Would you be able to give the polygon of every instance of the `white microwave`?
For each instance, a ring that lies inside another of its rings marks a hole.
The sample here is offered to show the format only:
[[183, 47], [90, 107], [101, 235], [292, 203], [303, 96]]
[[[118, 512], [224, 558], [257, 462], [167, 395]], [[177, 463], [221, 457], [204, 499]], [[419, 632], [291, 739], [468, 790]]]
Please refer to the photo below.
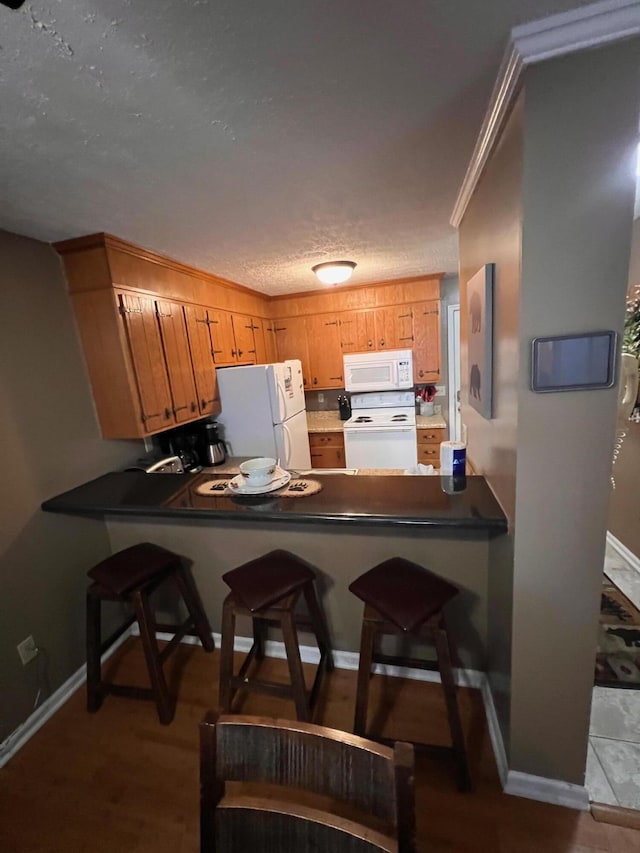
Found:
[[408, 389], [413, 387], [413, 362], [411, 350], [391, 350], [387, 351], [347, 354], [343, 356], [344, 368], [345, 390], [352, 392], [358, 392]]

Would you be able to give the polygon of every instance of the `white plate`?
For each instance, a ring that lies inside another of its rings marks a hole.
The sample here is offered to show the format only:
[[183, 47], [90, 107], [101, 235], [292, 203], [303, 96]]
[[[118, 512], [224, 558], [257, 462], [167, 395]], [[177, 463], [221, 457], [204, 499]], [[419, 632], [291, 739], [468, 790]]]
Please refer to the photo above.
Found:
[[277, 468], [273, 479], [269, 483], [258, 486], [250, 486], [246, 485], [246, 479], [241, 475], [234, 477], [229, 483], [229, 487], [232, 492], [243, 495], [257, 495], [271, 492], [283, 487], [290, 481], [291, 477], [290, 473], [280, 468]]

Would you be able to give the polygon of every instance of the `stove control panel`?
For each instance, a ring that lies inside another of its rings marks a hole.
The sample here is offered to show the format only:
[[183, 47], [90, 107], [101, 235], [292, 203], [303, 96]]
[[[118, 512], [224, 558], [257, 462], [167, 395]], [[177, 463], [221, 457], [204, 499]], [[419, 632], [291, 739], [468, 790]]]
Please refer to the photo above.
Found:
[[414, 391], [384, 391], [382, 392], [369, 392], [351, 395], [351, 409], [374, 408], [401, 407], [413, 407], [415, 404]]

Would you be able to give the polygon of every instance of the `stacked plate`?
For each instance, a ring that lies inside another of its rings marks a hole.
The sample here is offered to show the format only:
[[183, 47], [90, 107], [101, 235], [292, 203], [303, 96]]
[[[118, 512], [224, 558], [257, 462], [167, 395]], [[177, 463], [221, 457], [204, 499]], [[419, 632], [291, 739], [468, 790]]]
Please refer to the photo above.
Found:
[[256, 495], [265, 494], [276, 490], [282, 488], [288, 484], [291, 479], [291, 474], [278, 466], [276, 466], [271, 482], [257, 486], [249, 486], [245, 477], [240, 474], [229, 481], [229, 490], [235, 494], [244, 495]]

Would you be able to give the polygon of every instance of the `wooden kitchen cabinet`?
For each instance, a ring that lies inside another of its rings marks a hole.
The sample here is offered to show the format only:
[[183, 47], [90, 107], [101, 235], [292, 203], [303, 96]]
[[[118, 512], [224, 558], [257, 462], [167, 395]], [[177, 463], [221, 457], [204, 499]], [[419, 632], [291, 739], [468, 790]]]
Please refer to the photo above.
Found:
[[311, 458], [311, 463], [313, 468], [345, 468], [344, 436], [342, 432], [322, 432], [316, 433], [310, 432], [309, 439]]
[[235, 359], [237, 363], [249, 364], [257, 362], [255, 341], [254, 336], [254, 320], [249, 316], [237, 314], [232, 314], [232, 323], [235, 346]]
[[208, 312], [206, 308], [199, 306], [183, 306], [185, 316], [194, 377], [196, 387], [198, 408], [200, 416], [209, 416], [213, 414], [217, 414], [221, 411], [215, 366], [212, 350]]
[[300, 359], [302, 366], [304, 388], [308, 390], [310, 386], [310, 371], [308, 343], [305, 317], [290, 317], [285, 319], [275, 319], [274, 323], [278, 360], [283, 361], [289, 359]]
[[254, 338], [256, 361], [257, 364], [270, 364], [277, 361], [275, 338], [274, 326], [272, 321], [256, 318], [252, 318], [252, 325]]
[[191, 420], [199, 414], [194, 376], [183, 308], [181, 304], [164, 300], [156, 300], [155, 305], [162, 341], [173, 406], [173, 412], [176, 424]]
[[343, 366], [339, 319], [337, 315], [323, 314], [315, 317], [306, 318], [306, 332], [307, 336], [311, 389], [344, 388]]
[[439, 381], [441, 369], [440, 310], [439, 300], [429, 300], [412, 305], [413, 323], [413, 350], [414, 380], [416, 384], [421, 383]]
[[417, 429], [417, 454], [418, 462], [424, 464], [431, 464], [436, 468], [440, 468], [440, 444], [445, 438], [445, 429], [440, 428]]
[[376, 351], [375, 310], [365, 310], [363, 311], [352, 311], [339, 313], [341, 349], [343, 353]]
[[[139, 404], [139, 423], [135, 435], [149, 434], [174, 426], [176, 422], [160, 332], [157, 319], [155, 301], [149, 297], [116, 291], [119, 311], [122, 319], [129, 351], [131, 371], [134, 377]], [[125, 436], [105, 434], [105, 437], [135, 437], [131, 432]]]

